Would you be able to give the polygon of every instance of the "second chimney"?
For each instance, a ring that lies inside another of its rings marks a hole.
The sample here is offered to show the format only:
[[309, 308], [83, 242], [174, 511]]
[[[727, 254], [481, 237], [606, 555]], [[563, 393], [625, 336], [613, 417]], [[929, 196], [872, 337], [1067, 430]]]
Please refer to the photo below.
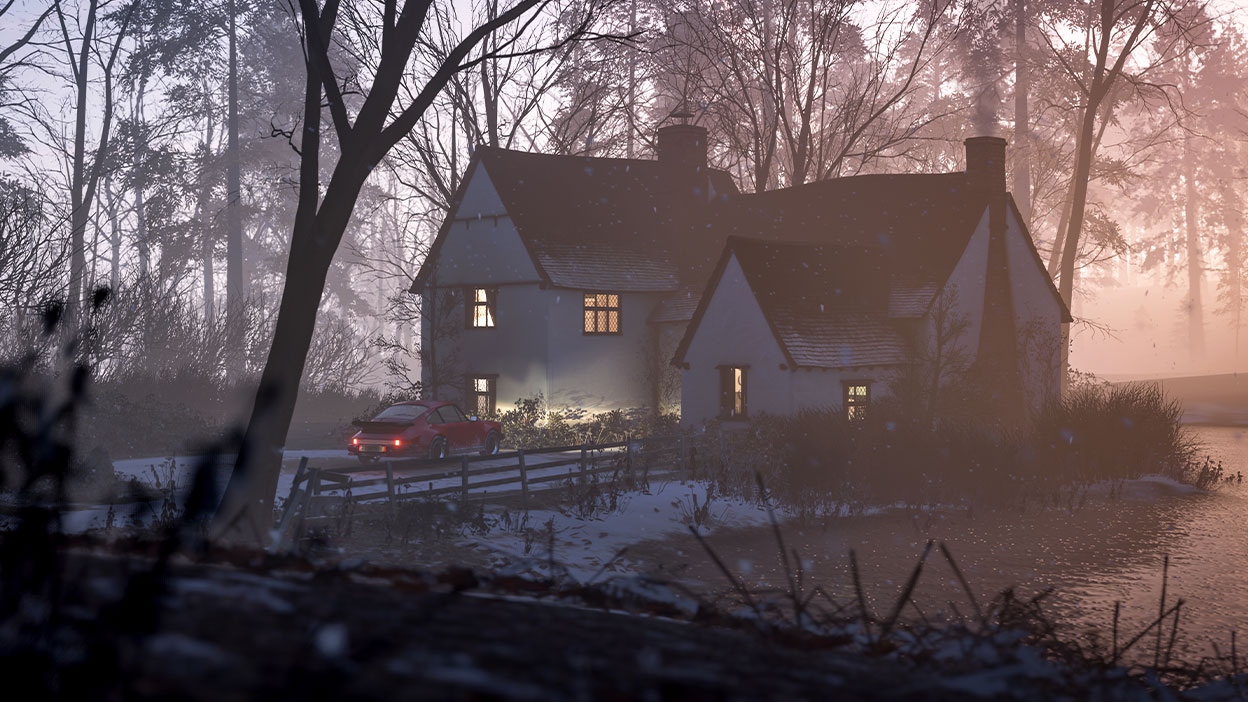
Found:
[[691, 204], [700, 197], [704, 200], [707, 174], [707, 129], [689, 124], [670, 124], [659, 129], [657, 133], [657, 156], [660, 172], [660, 187], [678, 202], [686, 201]]
[[971, 189], [993, 195], [1000, 195], [1006, 193], [1006, 168], [1005, 155], [1007, 142], [1004, 138], [989, 136], [970, 137], [964, 141], [966, 158], [966, 172], [968, 183]]

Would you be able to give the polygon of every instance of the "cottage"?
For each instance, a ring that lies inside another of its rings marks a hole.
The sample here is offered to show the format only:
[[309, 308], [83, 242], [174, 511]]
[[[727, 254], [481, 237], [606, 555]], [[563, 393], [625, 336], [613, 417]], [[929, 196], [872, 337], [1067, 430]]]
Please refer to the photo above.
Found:
[[556, 156], [482, 147], [477, 148], [452, 207], [411, 289], [422, 296], [422, 381], [427, 395], [460, 402], [484, 415], [520, 399], [542, 395], [552, 405], [598, 410], [662, 406], [673, 411], [680, 407], [679, 374], [670, 362], [723, 238], [703, 227], [709, 205], [738, 194], [729, 174], [707, 167], [705, 129], [677, 123], [658, 130], [657, 160]]
[[1058, 396], [1061, 376], [1060, 353], [1061, 323], [1071, 321], [1005, 185], [1005, 140], [982, 136], [967, 140], [967, 169], [965, 173], [856, 176], [737, 198], [714, 224], [728, 239], [674, 358], [682, 369], [682, 421], [693, 424], [714, 418], [739, 421], [754, 413], [787, 414], [805, 408], [833, 408], [858, 417], [876, 399], [893, 394], [903, 379], [931, 395], [947, 384], [978, 379], [985, 407], [1004, 418], [1018, 418]]
[[1005, 188], [1005, 140], [988, 137], [968, 139], [966, 173], [856, 176], [757, 194], [740, 194], [727, 173], [707, 167], [706, 130], [690, 124], [671, 124], [658, 130], [655, 160], [557, 156], [478, 147], [448, 215], [411, 287], [422, 303], [422, 379], [426, 392], [487, 414], [539, 393], [553, 405], [598, 410], [641, 407], [679, 408], [685, 423], [744, 418], [759, 412], [782, 414], [817, 405], [855, 413], [896, 390], [900, 377], [933, 367], [935, 384], [954, 382], [967, 369], [992, 378], [990, 399], [1009, 413], [1024, 414], [1056, 395], [1060, 377], [1060, 325], [1069, 317]]

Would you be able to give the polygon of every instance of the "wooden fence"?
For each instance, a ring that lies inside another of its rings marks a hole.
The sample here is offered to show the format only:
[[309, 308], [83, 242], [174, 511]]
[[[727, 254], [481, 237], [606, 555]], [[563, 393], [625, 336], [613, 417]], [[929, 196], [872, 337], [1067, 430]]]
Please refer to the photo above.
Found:
[[[310, 520], [325, 521], [336, 511], [340, 519], [359, 503], [384, 503], [393, 512], [396, 504], [405, 500], [456, 497], [460, 499], [520, 499], [522, 507], [527, 508], [532, 492], [546, 492], [587, 484], [596, 476], [606, 475], [648, 478], [651, 473], [686, 472], [690, 452], [685, 435], [634, 438], [626, 441], [575, 446], [558, 446], [505, 452], [493, 455], [461, 455], [438, 459], [409, 459], [385, 461], [370, 465], [321, 468], [310, 466], [307, 457], [301, 459], [278, 522], [275, 546], [283, 545], [290, 531], [298, 541]], [[385, 472], [383, 476], [367, 475]]]

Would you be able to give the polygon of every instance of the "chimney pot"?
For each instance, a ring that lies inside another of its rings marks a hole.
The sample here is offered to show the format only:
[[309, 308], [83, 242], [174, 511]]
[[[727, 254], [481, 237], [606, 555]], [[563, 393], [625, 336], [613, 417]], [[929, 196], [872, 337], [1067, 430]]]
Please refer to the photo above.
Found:
[[966, 164], [966, 173], [969, 186], [974, 190], [996, 195], [1005, 193], [1007, 189], [1006, 180], [1005, 155], [1007, 142], [1004, 138], [989, 136], [977, 136], [964, 140]]

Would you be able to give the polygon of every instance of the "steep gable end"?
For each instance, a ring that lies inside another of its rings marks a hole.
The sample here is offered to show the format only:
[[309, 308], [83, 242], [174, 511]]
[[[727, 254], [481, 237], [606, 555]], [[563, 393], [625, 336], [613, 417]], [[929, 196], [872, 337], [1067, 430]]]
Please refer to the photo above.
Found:
[[469, 285], [493, 285], [543, 281], [546, 277], [517, 230], [514, 222], [490, 175], [488, 167], [475, 159], [466, 174], [451, 210], [438, 233], [412, 287], [414, 293], [427, 280], [434, 278], [439, 286]]

